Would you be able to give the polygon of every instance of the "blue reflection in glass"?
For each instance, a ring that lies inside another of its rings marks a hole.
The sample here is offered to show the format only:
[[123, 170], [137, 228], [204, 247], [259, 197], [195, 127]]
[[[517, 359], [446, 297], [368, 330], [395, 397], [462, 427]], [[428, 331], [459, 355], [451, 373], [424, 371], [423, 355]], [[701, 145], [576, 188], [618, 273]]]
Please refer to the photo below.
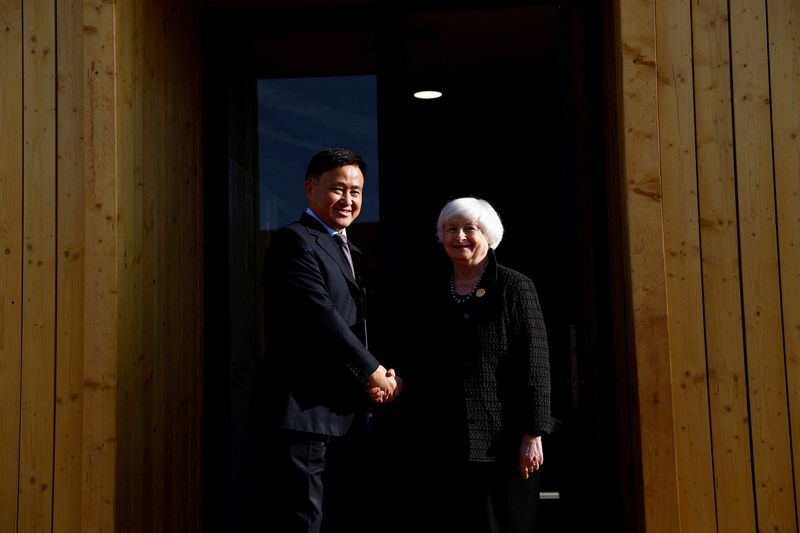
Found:
[[369, 167], [365, 183], [362, 210], [357, 222], [377, 222], [379, 215], [379, 186], [376, 79], [374, 75], [278, 79], [258, 80], [259, 160], [260, 186], [260, 225], [262, 230], [270, 231], [297, 220], [306, 207], [303, 183], [308, 160], [316, 153], [328, 147], [341, 146], [353, 149], [365, 159]]

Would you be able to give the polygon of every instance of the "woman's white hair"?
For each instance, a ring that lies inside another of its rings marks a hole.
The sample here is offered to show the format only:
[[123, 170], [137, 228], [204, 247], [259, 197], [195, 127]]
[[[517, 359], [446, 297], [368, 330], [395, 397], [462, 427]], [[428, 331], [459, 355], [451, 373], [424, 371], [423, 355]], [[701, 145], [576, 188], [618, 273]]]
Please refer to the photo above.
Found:
[[474, 222], [487, 238], [490, 248], [496, 249], [502, 239], [504, 230], [502, 223], [496, 211], [486, 200], [470, 197], [464, 197], [452, 200], [445, 205], [440, 212], [437, 223], [437, 236], [439, 241], [443, 243], [443, 234], [445, 225], [456, 219], [462, 219]]

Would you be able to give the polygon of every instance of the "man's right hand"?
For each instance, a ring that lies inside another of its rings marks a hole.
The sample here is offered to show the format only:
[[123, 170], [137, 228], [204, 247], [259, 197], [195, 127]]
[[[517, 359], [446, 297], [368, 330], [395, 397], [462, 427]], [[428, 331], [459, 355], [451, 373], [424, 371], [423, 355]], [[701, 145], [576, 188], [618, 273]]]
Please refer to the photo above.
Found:
[[393, 369], [386, 370], [381, 364], [367, 380], [365, 387], [368, 394], [373, 402], [378, 403], [387, 403], [392, 401], [398, 396], [402, 389], [402, 380], [398, 377]]

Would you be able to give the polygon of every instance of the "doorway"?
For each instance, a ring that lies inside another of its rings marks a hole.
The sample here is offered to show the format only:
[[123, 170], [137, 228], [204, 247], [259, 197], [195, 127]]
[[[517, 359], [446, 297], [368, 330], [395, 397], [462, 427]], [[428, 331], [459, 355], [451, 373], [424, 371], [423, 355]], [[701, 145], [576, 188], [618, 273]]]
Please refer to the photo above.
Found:
[[[605, 166], [602, 133], [602, 74], [591, 44], [600, 37], [593, 5], [558, 4], [534, 6], [407, 13], [395, 26], [400, 38], [383, 42], [384, 72], [379, 70], [381, 151], [381, 273], [390, 288], [382, 293], [396, 296], [382, 302], [381, 315], [391, 325], [407, 323], [414, 312], [416, 288], [425, 285], [413, 275], [426, 276], [424, 265], [434, 265], [441, 247], [435, 237], [435, 221], [443, 204], [461, 195], [485, 198], [496, 208], [507, 230], [497, 252], [498, 262], [529, 275], [537, 285], [550, 343], [554, 416], [561, 421], [556, 431], [544, 440], [546, 465], [542, 470], [542, 532], [587, 531], [599, 521], [616, 531], [625, 530], [621, 492], [615, 376], [610, 319]], [[416, 100], [412, 94], [419, 89], [438, 89], [444, 96], [433, 100]]]
[[[380, 187], [378, 224], [355, 224], [350, 235], [370, 256], [374, 279], [379, 280], [370, 316], [378, 316], [377, 344], [390, 341], [392, 324], [413, 313], [413, 296], [421, 265], [431, 264], [440, 247], [435, 238], [435, 221], [442, 204], [456, 196], [480, 196], [494, 204], [507, 230], [497, 254], [499, 262], [529, 275], [537, 286], [550, 341], [554, 415], [562, 423], [545, 441], [546, 466], [542, 469], [542, 531], [584, 531], [600, 522], [614, 530], [624, 530], [631, 511], [624, 503], [622, 472], [630, 469], [621, 457], [616, 386], [620, 387], [612, 340], [605, 146], [600, 2], [568, 2], [547, 1], [421, 9], [411, 3], [384, 8], [369, 4], [350, 8], [266, 9], [213, 17], [214, 37], [206, 37], [206, 99], [224, 94], [227, 112], [207, 111], [207, 213], [228, 213], [226, 229], [207, 217], [206, 245], [221, 241], [230, 249], [245, 249], [239, 261], [207, 255], [207, 272], [227, 279], [226, 286], [206, 286], [207, 308], [228, 310], [208, 320], [206, 377], [206, 501], [228, 501], [227, 511], [206, 510], [208, 530], [249, 531], [250, 518], [233, 518], [236, 498], [247, 497], [248, 488], [237, 478], [245, 442], [244, 413], [253, 390], [252, 368], [259, 355], [255, 342], [244, 347], [236, 338], [258, 335], [258, 309], [249, 292], [258, 289], [264, 238], [259, 240], [259, 198], [255, 82], [266, 77], [376, 75]], [[419, 89], [440, 89], [444, 96], [435, 100], [416, 100], [412, 93]], [[209, 450], [228, 458], [223, 464], [209, 462]], [[301, 176], [286, 176], [297, 183], [301, 197]], [[220, 36], [221, 19], [230, 30]]]

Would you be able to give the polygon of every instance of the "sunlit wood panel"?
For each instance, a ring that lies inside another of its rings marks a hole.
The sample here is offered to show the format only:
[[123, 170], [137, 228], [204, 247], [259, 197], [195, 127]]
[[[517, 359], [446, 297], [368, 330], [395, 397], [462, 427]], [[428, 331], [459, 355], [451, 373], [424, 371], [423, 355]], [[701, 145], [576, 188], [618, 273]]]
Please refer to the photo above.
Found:
[[738, 204], [747, 374], [758, 529], [762, 531], [794, 531], [797, 526], [795, 516], [783, 341], [773, 175], [771, 117], [769, 85], [769, 66], [765, 4], [742, 0], [730, 0], [730, 28], [735, 152]]
[[620, 121], [624, 213], [623, 232], [627, 239], [629, 267], [631, 341], [637, 357], [638, 394], [645, 526], [648, 533], [679, 531], [678, 487], [674, 439], [675, 435], [664, 270], [661, 175], [659, 161], [658, 114], [655, 44], [655, 11], [653, 2], [640, 0], [620, 0], [618, 4], [621, 100]]
[[702, 252], [703, 286], [712, 434], [718, 529], [720, 533], [746, 532], [755, 530], [755, 514], [752, 470], [750, 466], [750, 438], [741, 303], [736, 192], [731, 94], [729, 41], [727, 0], [713, 0], [693, 5], [693, 30], [698, 181]]
[[783, 307], [783, 325], [785, 348], [788, 411], [792, 440], [792, 463], [794, 467], [794, 490], [796, 510], [800, 509], [800, 297], [800, 199], [800, 3], [795, 0], [770, 0], [767, 5], [769, 40], [770, 79], [772, 110], [772, 131], [780, 263], [781, 300]]
[[665, 268], [667, 292], [669, 347], [673, 378], [672, 384], [675, 426], [675, 439], [681, 531], [701, 531], [710, 533], [716, 531], [714, 491], [703, 313], [703, 302], [695, 147], [695, 126], [692, 61], [691, 5], [689, 0], [658, 2], [656, 12], [658, 99], [658, 121], [661, 169]]

